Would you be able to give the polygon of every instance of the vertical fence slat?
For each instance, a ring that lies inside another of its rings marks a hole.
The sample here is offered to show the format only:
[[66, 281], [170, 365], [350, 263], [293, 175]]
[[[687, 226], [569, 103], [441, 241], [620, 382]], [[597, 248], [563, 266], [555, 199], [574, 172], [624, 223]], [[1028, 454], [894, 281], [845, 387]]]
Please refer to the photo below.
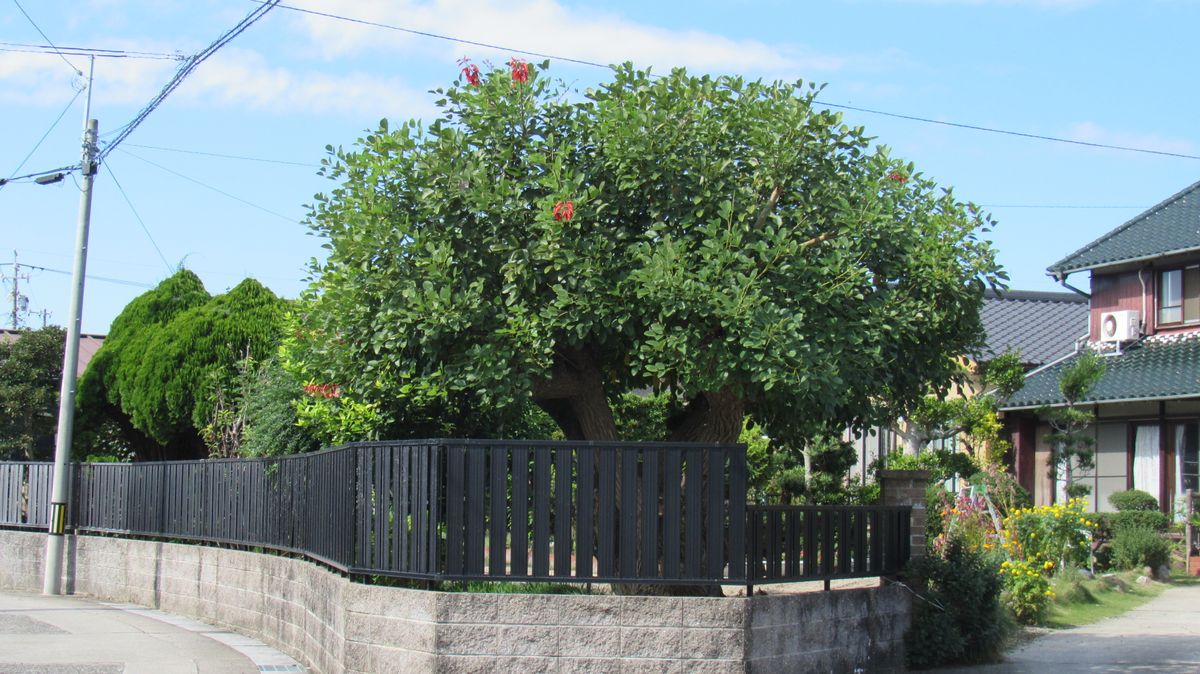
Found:
[[577, 482], [576, 495], [577, 531], [576, 576], [583, 578], [591, 578], [593, 569], [594, 539], [593, 513], [596, 506], [594, 481], [595, 477], [595, 452], [593, 448], [585, 446], [577, 449]]
[[600, 448], [599, 460], [598, 519], [597, 571], [601, 577], [613, 577], [616, 572], [615, 566], [616, 504], [616, 456], [612, 448]]
[[642, 465], [643, 471], [641, 501], [641, 526], [642, 530], [641, 561], [638, 575], [643, 578], [654, 578], [659, 577], [658, 551], [660, 546], [658, 537], [659, 499], [659, 467], [661, 451], [648, 449], [642, 455]]
[[635, 578], [637, 574], [636, 560], [637, 556], [637, 466], [638, 452], [631, 448], [620, 449], [620, 466], [621, 474], [619, 518], [618, 528], [619, 534], [619, 544], [617, 553], [619, 572], [623, 578]]
[[574, 520], [572, 516], [572, 486], [574, 482], [572, 449], [560, 446], [555, 449], [555, 477], [554, 481], [555, 499], [554, 522], [554, 576], [571, 576], [572, 528]]
[[506, 483], [508, 474], [507, 459], [507, 449], [503, 446], [494, 446], [485, 448], [490, 455], [490, 512], [489, 523], [488, 570], [489, 575], [498, 576], [506, 576], [506, 561], [507, 539], [506, 523], [508, 508]]
[[534, 501], [533, 524], [534, 533], [533, 552], [533, 576], [546, 578], [549, 574], [550, 502], [551, 474], [550, 465], [551, 459], [549, 447], [539, 446], [534, 451]]
[[663, 569], [662, 574], [664, 578], [679, 578], [681, 574], [680, 562], [681, 556], [681, 490], [683, 477], [680, 451], [666, 451], [663, 474]]
[[685, 558], [684, 565], [685, 573], [688, 578], [699, 578], [702, 572], [702, 539], [703, 531], [702, 513], [703, 451], [699, 449], [688, 449], [686, 457], [686, 481], [684, 511], [685, 523]]
[[511, 572], [512, 577], [525, 577], [528, 573], [530, 503], [529, 498], [529, 451], [527, 447], [519, 446], [512, 450], [512, 501]]

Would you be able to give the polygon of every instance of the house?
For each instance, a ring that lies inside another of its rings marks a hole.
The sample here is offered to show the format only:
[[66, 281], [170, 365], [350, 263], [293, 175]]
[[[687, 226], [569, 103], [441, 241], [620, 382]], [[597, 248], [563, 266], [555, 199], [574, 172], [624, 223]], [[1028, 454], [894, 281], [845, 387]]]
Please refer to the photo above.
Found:
[[[80, 334], [79, 352], [77, 359], [77, 371], [81, 377], [89, 362], [103, 343], [105, 335], [93, 334]], [[13, 342], [20, 338], [25, 331], [23, 330], [0, 328], [0, 342]]]
[[[1200, 411], [1200, 183], [1196, 183], [1050, 266], [1047, 271], [1064, 286], [1081, 285], [1077, 275], [1088, 274], [1090, 289], [1088, 340], [1080, 346], [1103, 355], [1106, 369], [1102, 378], [1083, 402], [1097, 419], [1090, 430], [1095, 440], [1095, 468], [1075, 475], [1091, 487], [1092, 510], [1109, 510], [1108, 497], [1115, 492], [1135, 487], [1157, 496], [1163, 510], [1170, 513], [1184, 490], [1197, 488]], [[1060, 373], [1080, 356], [1078, 351], [1029, 373], [1023, 387], [1000, 407], [1012, 436], [1015, 474], [1040, 505], [1062, 499], [1062, 485], [1053, 483], [1046, 465], [1051, 451], [1045, 439], [1049, 429], [1038, 409], [1065, 405], [1058, 383]]]
[[[1018, 352], [1026, 369], [1032, 370], [1071, 353], [1078, 341], [1087, 336], [1089, 311], [1087, 298], [1075, 292], [1051, 292], [1008, 290], [998, 293], [988, 289], [985, 294], [980, 312], [985, 334], [985, 341], [981, 352], [967, 359], [970, 365], [980, 364], [1009, 351]], [[857, 466], [852, 471], [853, 479], [866, 482], [865, 468], [903, 445], [898, 433], [891, 429], [873, 428], [859, 438], [849, 431], [843, 437], [854, 444], [858, 454]], [[955, 438], [944, 441], [935, 441], [934, 446], [944, 449], [953, 446]]]

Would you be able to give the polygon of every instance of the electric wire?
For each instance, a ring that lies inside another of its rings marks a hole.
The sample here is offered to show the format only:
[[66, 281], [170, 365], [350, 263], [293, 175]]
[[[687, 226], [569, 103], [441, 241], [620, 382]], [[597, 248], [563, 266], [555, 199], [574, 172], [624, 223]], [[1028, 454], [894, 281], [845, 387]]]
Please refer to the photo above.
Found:
[[79, 89], [47, 130], [22, 160], [9, 177], [3, 181], [0, 181], [0, 189], [13, 180], [16, 175], [30, 158], [37, 150], [74, 104], [78, 97], [83, 93], [84, 89]]
[[[829, 102], [817, 99], [815, 103], [828, 107], [879, 115], [931, 124], [1018, 137], [1104, 149], [1189, 159], [1200, 160], [1200, 155], [1195, 155], [1077, 140], [1065, 138], [941, 120]], [[506, 51], [513, 53], [539, 57], [594, 67], [608, 69], [612, 66], [597, 62], [471, 40], [389, 24], [361, 19], [282, 4], [276, 4], [279, 8], [321, 17], [462, 44]], [[266, 0], [249, 0], [253, 2], [262, 3]]]
[[144, 233], [163, 263], [169, 275], [172, 271], [171, 266], [165, 257], [145, 223], [120, 183], [114, 172], [112, 171], [110, 163], [105, 163], [104, 167], [108, 172], [119, 192], [129, 207]]
[[22, 6], [18, 0], [12, 0], [12, 1], [28, 21], [55, 51], [59, 56], [72, 70], [78, 76], [82, 78], [83, 74], [80, 69], [74, 66], [58, 48], [54, 46], [53, 42], [38, 25]]
[[[143, 288], [153, 288], [154, 286], [150, 284], [123, 279], [85, 274], [86, 279], [93, 280]], [[23, 263], [17, 263], [17, 267], [32, 269], [52, 273], [71, 276], [73, 272], [66, 270], [57, 269]], [[11, 266], [15, 263], [0, 263], [0, 266]]]
[[245, 17], [202, 50], [183, 61], [172, 78], [161, 90], [131, 121], [120, 127], [117, 134], [99, 152], [98, 161], [102, 161], [118, 146], [202, 63], [255, 23], [261, 19], [277, 5], [280, 0], [267, 0], [248, 13]]
[[150, 145], [143, 145], [131, 143], [127, 143], [127, 147], [134, 147], [161, 151], [239, 160], [306, 167], [316, 168], [320, 168], [319, 164], [274, 159], [217, 153], [202, 151]]
[[986, 208], [1032, 209], [1133, 209], [1144, 210], [1150, 207], [1144, 206], [1120, 205], [1072, 205], [1042, 204], [977, 204], [981, 207]]
[[98, 58], [126, 58], [160, 60], [183, 60], [188, 57], [180, 53], [148, 52], [138, 51], [95, 48], [64, 46], [60, 48], [53, 45], [43, 45], [23, 43], [4, 42], [0, 41], [0, 51], [8, 52], [44, 54], [54, 54], [78, 56], [94, 56]]
[[297, 220], [236, 196], [230, 193], [186, 175], [130, 152], [122, 148], [122, 153], [158, 168], [161, 170], [249, 206], [294, 224], [304, 224]]

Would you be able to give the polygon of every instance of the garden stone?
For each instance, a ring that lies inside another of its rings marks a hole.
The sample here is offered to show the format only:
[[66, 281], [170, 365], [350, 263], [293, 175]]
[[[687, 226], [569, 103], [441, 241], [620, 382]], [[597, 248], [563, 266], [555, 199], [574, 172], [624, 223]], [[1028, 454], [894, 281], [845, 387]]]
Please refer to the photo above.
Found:
[[1146, 585], [1150, 582], [1150, 578], [1145, 575], [1140, 575], [1135, 582], [1139, 585]]
[[1155, 577], [1158, 580], [1166, 582], [1170, 581], [1171, 577], [1171, 574], [1169, 565], [1162, 565], [1158, 567]]

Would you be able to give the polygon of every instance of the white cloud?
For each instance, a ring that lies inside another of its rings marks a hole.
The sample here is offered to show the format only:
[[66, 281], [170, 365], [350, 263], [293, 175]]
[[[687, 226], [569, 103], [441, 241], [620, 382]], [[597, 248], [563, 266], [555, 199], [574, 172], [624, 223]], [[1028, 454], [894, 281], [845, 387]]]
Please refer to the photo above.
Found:
[[363, 112], [401, 117], [423, 116], [433, 109], [427, 93], [414, 91], [399, 79], [377, 77], [361, 73], [332, 74], [316, 72], [299, 72], [271, 65], [258, 53], [245, 49], [227, 48], [202, 64], [180, 88], [179, 93], [187, 100], [215, 102], [230, 106], [244, 106], [252, 109], [285, 112], [326, 113]]
[[[653, 66], [660, 70], [678, 65], [705, 71], [759, 73], [771, 76], [795, 77], [814, 72], [828, 72], [881, 61], [884, 57], [820, 54], [796, 45], [774, 45], [751, 39], [734, 39], [706, 31], [670, 29], [636, 23], [612, 13], [570, 8], [555, 0], [534, 0], [523, 3], [463, 0], [296, 0], [295, 5], [316, 11], [474, 41], [553, 54], [605, 64], [630, 60], [640, 66]], [[326, 58], [379, 50], [418, 50], [433, 53], [449, 61], [466, 53], [481, 59], [483, 48], [312, 15], [301, 15], [300, 22]]]
[[1135, 148], [1166, 152], [1186, 154], [1196, 154], [1196, 143], [1186, 139], [1165, 137], [1154, 133], [1132, 132], [1111, 130], [1089, 121], [1073, 124], [1066, 133], [1069, 139], [1084, 142]]
[[[256, 51], [227, 47], [199, 66], [171, 98], [194, 106], [215, 105], [281, 112], [328, 113], [383, 113], [399, 117], [428, 116], [433, 110], [429, 94], [414, 90], [397, 78], [382, 78], [356, 72], [342, 73], [304, 72], [273, 66]], [[81, 83], [58, 58], [39, 54], [0, 52], [0, 103], [52, 107], [64, 105]], [[173, 75], [179, 63], [169, 60], [99, 59], [96, 68], [93, 104], [100, 109], [109, 106], [140, 106], [150, 100]]]

